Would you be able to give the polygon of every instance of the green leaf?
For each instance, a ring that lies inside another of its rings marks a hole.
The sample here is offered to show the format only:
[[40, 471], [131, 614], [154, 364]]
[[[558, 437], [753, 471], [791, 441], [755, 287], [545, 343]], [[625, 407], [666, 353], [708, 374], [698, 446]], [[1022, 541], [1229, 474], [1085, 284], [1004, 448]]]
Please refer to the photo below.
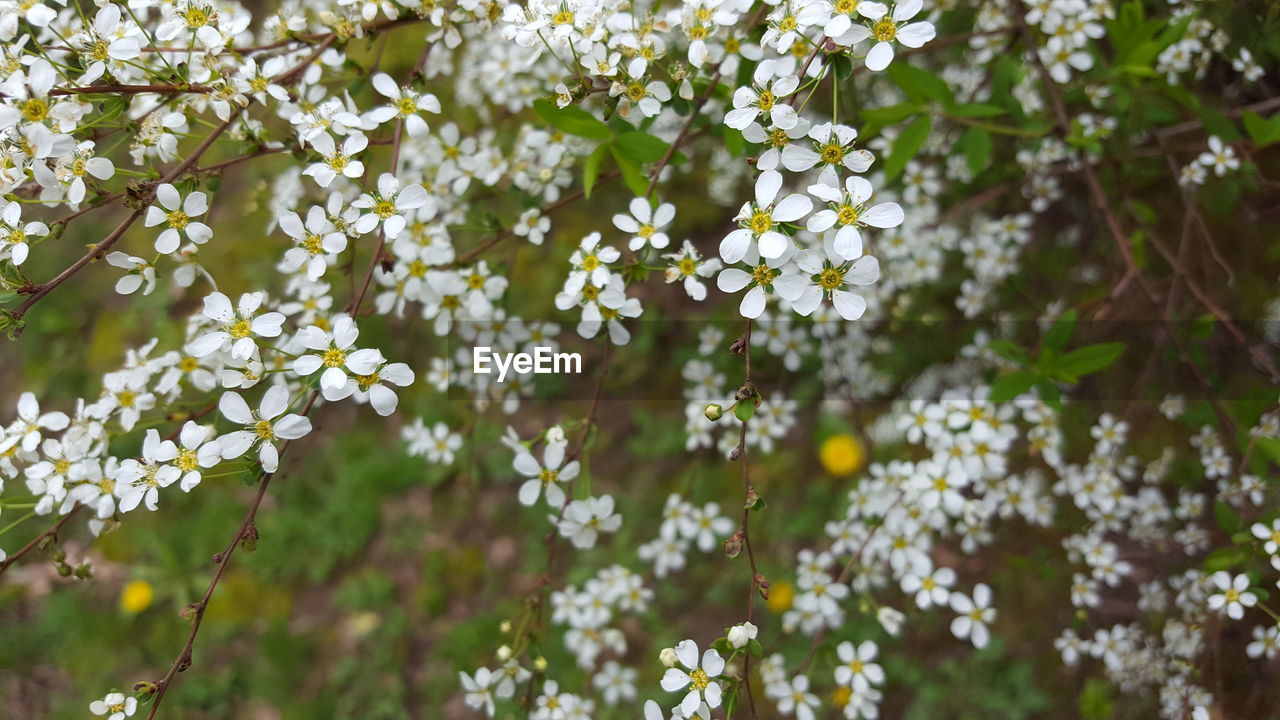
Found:
[[1049, 379], [1041, 378], [1036, 382], [1035, 387], [1042, 400], [1055, 409], [1061, 411], [1062, 405], [1058, 388]]
[[1125, 350], [1125, 343], [1103, 343], [1083, 347], [1060, 356], [1052, 363], [1050, 370], [1058, 377], [1073, 382], [1081, 376], [1097, 372], [1113, 364]]
[[588, 157], [584, 163], [583, 172], [583, 179], [584, 197], [589, 199], [598, 178], [602, 163], [612, 144], [606, 142], [597, 147]]
[[628, 155], [622, 152], [616, 147], [610, 144], [609, 148], [621, 171], [624, 183], [637, 197], [643, 197], [647, 192], [649, 181], [637, 162]]
[[621, 150], [641, 164], [659, 162], [669, 148], [669, 143], [647, 133], [635, 131], [620, 135], [614, 143]]
[[1214, 516], [1219, 528], [1229, 535], [1240, 530], [1241, 521], [1239, 516], [1230, 505], [1220, 499], [1214, 502]]
[[971, 173], [977, 174], [987, 166], [992, 149], [992, 139], [990, 133], [982, 128], [970, 127], [965, 132], [960, 139], [959, 144], [964, 154], [966, 164]]
[[1113, 703], [1110, 683], [1100, 678], [1090, 677], [1085, 682], [1078, 701], [1079, 715], [1083, 720], [1110, 720], [1113, 715]]
[[752, 401], [749, 399], [737, 403], [734, 410], [735, 416], [744, 423], [750, 420], [753, 416], [756, 408]]
[[1211, 573], [1217, 571], [1231, 569], [1242, 565], [1250, 559], [1250, 551], [1247, 547], [1239, 546], [1231, 546], [1216, 549], [1209, 553], [1204, 562], [1204, 570]]
[[884, 174], [886, 182], [892, 182], [901, 174], [908, 162], [914, 157], [929, 135], [931, 131], [932, 122], [930, 116], [921, 114], [895, 138], [889, 156], [885, 159]]
[[762, 645], [755, 639], [749, 639], [747, 649], [751, 657], [762, 658], [764, 653]]
[[1268, 119], [1263, 118], [1252, 111], [1246, 110], [1243, 114], [1243, 124], [1250, 138], [1259, 149], [1280, 141], [1280, 113]]
[[988, 346], [993, 352], [1010, 361], [1020, 365], [1026, 365], [1029, 359], [1028, 352], [1018, 344], [1008, 339], [1002, 338], [997, 338], [989, 342]]
[[8, 306], [18, 299], [18, 295], [16, 292], [0, 292], [0, 307]]
[[1077, 323], [1078, 315], [1076, 309], [1068, 309], [1057, 318], [1043, 338], [1043, 347], [1055, 350], [1062, 350], [1074, 332]]
[[944, 80], [937, 75], [920, 67], [906, 63], [893, 63], [888, 69], [888, 74], [893, 82], [898, 85], [909, 98], [916, 101], [930, 100], [950, 106], [954, 101], [952, 92]]
[[582, 108], [575, 106], [568, 106], [564, 108], [559, 108], [549, 101], [540, 99], [534, 102], [535, 112], [547, 123], [560, 130], [569, 134], [596, 140], [607, 140], [613, 136], [613, 131], [602, 121]]
[[[895, 124], [920, 113], [924, 109], [916, 102], [905, 102], [890, 106], [863, 110], [861, 116], [865, 127], [876, 129]], [[866, 134], [872, 134], [869, 129]]]
[[1002, 375], [993, 382], [987, 399], [992, 402], [1006, 402], [1031, 389], [1041, 377], [1031, 370], [1020, 370]]

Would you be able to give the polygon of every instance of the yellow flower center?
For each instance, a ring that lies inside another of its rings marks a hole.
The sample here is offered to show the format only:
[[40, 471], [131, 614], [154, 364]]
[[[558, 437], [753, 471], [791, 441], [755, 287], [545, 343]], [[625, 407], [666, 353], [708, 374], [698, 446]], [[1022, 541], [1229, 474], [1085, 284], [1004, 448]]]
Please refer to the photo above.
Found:
[[122, 407], [132, 407], [136, 400], [136, 394], [128, 390], [120, 392], [117, 396], [117, 402]]
[[762, 210], [757, 210], [749, 219], [747, 226], [754, 234], [759, 235], [771, 230], [773, 226], [773, 221], [770, 213]]
[[691, 258], [686, 258], [679, 261], [677, 264], [679, 271], [683, 276], [691, 276], [695, 274], [697, 267], [697, 263]]
[[184, 212], [180, 210], [175, 210], [167, 213], [168, 224], [173, 228], [180, 230], [185, 229], [190, 220], [189, 216]]
[[468, 277], [467, 282], [468, 287], [473, 290], [477, 290], [483, 288], [485, 284], [486, 278], [482, 275], [478, 273], [474, 273]]
[[242, 339], [250, 336], [251, 332], [251, 323], [246, 319], [241, 319], [228, 327], [227, 331], [230, 336], [235, 339]]
[[185, 473], [193, 471], [198, 468], [197, 455], [195, 451], [184, 448], [180, 450], [175, 463], [179, 469]]
[[48, 104], [46, 100], [42, 98], [31, 98], [21, 103], [21, 111], [24, 118], [30, 122], [38, 122], [44, 120], [48, 113]]
[[275, 436], [272, 424], [267, 420], [260, 420], [253, 426], [254, 431], [258, 438], [267, 441], [273, 440]]
[[690, 673], [691, 685], [695, 690], [702, 691], [710, 684], [710, 680], [706, 672], [700, 668], [694, 670]]
[[895, 39], [897, 30], [897, 24], [890, 18], [886, 17], [875, 24], [872, 30], [872, 33], [876, 40], [882, 42], [888, 42]]
[[765, 112], [769, 112], [776, 102], [776, 96], [769, 90], [764, 90], [759, 94], [758, 101], [758, 105], [761, 110]]
[[332, 347], [323, 352], [322, 359], [325, 366], [330, 367], [342, 367], [346, 361], [346, 353], [342, 350], [336, 347]]
[[412, 97], [402, 97], [396, 104], [398, 111], [403, 115], [411, 115], [417, 113], [417, 103]]
[[396, 208], [393, 202], [388, 200], [381, 200], [374, 206], [374, 212], [381, 218], [385, 219], [395, 214]]
[[821, 152], [821, 157], [823, 162], [829, 164], [835, 164], [841, 162], [844, 156], [845, 152], [844, 148], [840, 144], [832, 142], [823, 146]]
[[757, 285], [768, 287], [772, 282], [781, 272], [771, 267], [764, 263], [760, 263], [752, 272], [752, 282]]
[[600, 264], [598, 258], [594, 253], [583, 258], [581, 265], [584, 270], [591, 271], [597, 268]]
[[638, 82], [636, 82], [629, 85], [626, 90], [626, 97], [632, 102], [639, 102], [646, 96], [647, 92], [645, 86]]

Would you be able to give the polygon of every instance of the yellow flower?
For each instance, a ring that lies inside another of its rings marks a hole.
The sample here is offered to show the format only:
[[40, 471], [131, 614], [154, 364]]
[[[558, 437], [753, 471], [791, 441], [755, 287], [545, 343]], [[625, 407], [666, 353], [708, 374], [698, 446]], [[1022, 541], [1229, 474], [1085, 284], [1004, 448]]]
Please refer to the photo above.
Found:
[[788, 581], [779, 581], [771, 584], [768, 598], [766, 602], [767, 607], [772, 611], [776, 613], [781, 613], [791, 608], [795, 592], [793, 587]]
[[821, 463], [827, 472], [834, 476], [846, 476], [856, 471], [862, 466], [864, 459], [864, 451], [860, 443], [853, 436], [846, 434], [839, 434], [829, 438], [822, 443], [819, 454]]
[[120, 609], [126, 613], [135, 614], [145, 610], [152, 602], [154, 595], [153, 587], [147, 582], [142, 580], [134, 580], [125, 585], [120, 596]]

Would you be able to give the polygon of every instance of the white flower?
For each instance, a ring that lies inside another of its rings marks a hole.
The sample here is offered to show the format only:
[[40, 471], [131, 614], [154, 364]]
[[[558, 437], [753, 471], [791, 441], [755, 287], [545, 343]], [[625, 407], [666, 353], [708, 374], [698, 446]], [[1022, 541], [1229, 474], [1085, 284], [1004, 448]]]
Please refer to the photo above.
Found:
[[427, 134], [429, 127], [420, 113], [427, 112], [439, 114], [442, 108], [440, 102], [435, 95], [428, 93], [419, 93], [409, 88], [400, 88], [387, 73], [376, 73], [371, 81], [375, 91], [392, 101], [390, 105], [382, 106], [369, 111], [365, 117], [377, 125], [398, 117], [403, 120], [405, 130], [410, 137], [418, 138]]
[[325, 392], [325, 398], [331, 401], [341, 400], [353, 394], [357, 402], [363, 403], [366, 399], [378, 415], [385, 417], [393, 414], [398, 404], [398, 394], [388, 386], [406, 387], [414, 382], [415, 374], [406, 363], [391, 363], [381, 362], [372, 372], [356, 375], [350, 378], [342, 388]]
[[901, 579], [901, 588], [904, 593], [915, 595], [915, 602], [919, 608], [926, 609], [934, 605], [942, 606], [947, 604], [950, 594], [949, 588], [954, 584], [956, 578], [955, 571], [947, 567], [942, 567], [930, 574], [923, 574], [908, 573]]
[[191, 193], [183, 200], [173, 184], [165, 183], [156, 187], [156, 198], [158, 205], [154, 204], [149, 207], [145, 216], [144, 226], [151, 227], [163, 224], [165, 228], [157, 238], [155, 244], [156, 251], [163, 254], [168, 254], [178, 250], [183, 236], [197, 244], [203, 244], [211, 238], [212, 232], [209, 226], [193, 219], [205, 214], [208, 210], [206, 194], [198, 191]]
[[797, 142], [789, 143], [782, 149], [781, 164], [791, 172], [804, 172], [818, 165], [822, 166], [819, 183], [839, 187], [839, 175], [845, 171], [863, 173], [874, 163], [874, 155], [865, 149], [853, 149], [858, 133], [853, 127], [830, 123], [821, 123], [812, 127], [807, 134], [809, 143]]
[[[571, 501], [563, 510], [563, 515], [558, 524], [559, 535], [570, 539], [575, 547], [582, 549], [593, 548], [600, 532], [616, 532], [621, 525], [622, 517], [614, 512], [614, 499], [609, 495], [602, 496]], [[554, 514], [550, 519], [555, 522]]]
[[824, 297], [830, 297], [832, 304], [841, 317], [848, 321], [858, 320], [866, 310], [866, 299], [846, 287], [872, 285], [879, 277], [879, 262], [874, 256], [863, 256], [852, 262], [834, 262], [817, 251], [805, 251], [797, 257], [796, 265], [801, 271], [809, 276], [807, 284], [803, 285], [798, 294], [787, 298], [796, 312], [805, 317], [815, 311]]
[[23, 451], [33, 452], [41, 442], [43, 430], [59, 431], [65, 429], [71, 420], [65, 413], [58, 411], [41, 414], [38, 401], [32, 392], [25, 392], [20, 395], [17, 406], [17, 424], [16, 431], [11, 426], [5, 434], [0, 435], [0, 453], [4, 453], [15, 445], [20, 443]]
[[684, 717], [692, 717], [704, 701], [710, 709], [718, 708], [722, 699], [722, 688], [715, 679], [724, 669], [725, 663], [722, 657], [713, 649], [709, 648], [702, 654], [700, 666], [697, 646], [693, 640], [687, 639], [677, 644], [674, 649], [678, 662], [685, 668], [673, 667], [667, 669], [661, 680], [661, 687], [668, 692], [675, 692], [687, 687], [688, 691], [678, 707]]
[[558, 483], [571, 481], [576, 478], [580, 470], [580, 463], [576, 460], [564, 464], [566, 444], [562, 442], [548, 442], [544, 448], [542, 465], [538, 463], [527, 449], [522, 448], [517, 454], [513, 464], [516, 471], [529, 479], [522, 484], [518, 492], [518, 499], [522, 505], [531, 506], [545, 493], [547, 503], [552, 507], [562, 507], [565, 502], [565, 493]]
[[629, 250], [638, 251], [647, 244], [656, 249], [666, 248], [670, 240], [663, 230], [673, 220], [675, 213], [675, 206], [669, 203], [661, 203], [656, 210], [651, 209], [649, 201], [645, 198], [636, 197], [629, 204], [630, 214], [615, 214], [612, 219], [614, 226], [626, 233], [634, 234], [629, 243]]
[[293, 273], [305, 266], [307, 277], [313, 280], [319, 279], [327, 269], [330, 258], [346, 249], [348, 242], [345, 234], [337, 231], [327, 217], [324, 208], [313, 206], [309, 209], [305, 225], [296, 212], [289, 212], [279, 216], [278, 223], [282, 231], [297, 242], [297, 246], [286, 251], [282, 267], [286, 272]]
[[1210, 609], [1221, 611], [1225, 610], [1225, 614], [1232, 619], [1237, 620], [1242, 619], [1245, 607], [1254, 607], [1257, 603], [1257, 596], [1253, 593], [1248, 591], [1251, 582], [1246, 574], [1240, 574], [1233, 577], [1227, 571], [1217, 571], [1211, 577], [1212, 583], [1220, 591], [1208, 597], [1208, 605]]
[[1262, 523], [1254, 523], [1251, 527], [1251, 533], [1257, 538], [1265, 541], [1264, 547], [1264, 551], [1270, 555], [1275, 555], [1280, 553], [1280, 518], [1272, 521], [1270, 528]]
[[685, 240], [679, 252], [661, 256], [671, 262], [664, 272], [664, 278], [667, 283], [683, 280], [683, 287], [692, 300], [701, 301], [706, 298], [707, 290], [701, 279], [712, 276], [722, 268], [721, 262], [717, 258], [703, 259], [690, 241]]
[[116, 480], [116, 491], [120, 500], [119, 507], [122, 512], [130, 512], [145, 500], [146, 507], [153, 512], [157, 509], [158, 489], [169, 486], [181, 476], [179, 468], [166, 464], [178, 457], [178, 451], [172, 441], [160, 439], [158, 432], [154, 429], [149, 429], [145, 436], [142, 449], [142, 461], [132, 458], [122, 461]]
[[741, 131], [761, 116], [767, 116], [774, 126], [785, 131], [795, 126], [799, 120], [795, 109], [781, 101], [799, 87], [799, 80], [793, 73], [774, 79], [777, 62], [773, 60], [765, 60], [758, 64], [753, 76], [754, 85], [739, 87], [734, 93], [732, 100], [733, 109], [724, 116], [724, 124]]
[[154, 266], [143, 258], [128, 255], [119, 251], [113, 251], [106, 256], [106, 260], [110, 265], [126, 270], [126, 274], [118, 280], [115, 286], [115, 291], [122, 295], [129, 295], [144, 287], [143, 296], [148, 295], [154, 290], [156, 278]]
[[355, 228], [360, 234], [371, 232], [380, 222], [387, 238], [394, 239], [403, 231], [408, 222], [403, 213], [425, 206], [430, 198], [422, 185], [411, 184], [402, 188], [396, 176], [389, 173], [383, 173], [379, 178], [377, 184], [377, 192], [373, 194], [365, 193], [352, 203], [353, 207], [368, 210], [356, 221]]
[[794, 714], [798, 720], [811, 720], [815, 718], [814, 709], [820, 704], [817, 696], [809, 691], [810, 681], [806, 675], [796, 675], [789, 685], [784, 681], [777, 684], [775, 692], [779, 696], [778, 703], [778, 711], [784, 715]]
[[969, 638], [975, 647], [980, 649], [986, 646], [989, 640], [989, 632], [988, 625], [996, 618], [996, 610], [991, 607], [992, 594], [990, 588], [985, 584], [979, 583], [974, 588], [972, 598], [956, 591], [950, 597], [951, 608], [960, 615], [952, 620], [951, 627], [952, 634], [961, 639]]
[[530, 208], [522, 213], [512, 231], [518, 236], [527, 238], [530, 243], [536, 246], [541, 246], [551, 226], [550, 218], [543, 215], [540, 208]]
[[107, 720], [122, 720], [135, 714], [137, 707], [137, 700], [133, 697], [127, 697], [121, 692], [111, 692], [102, 699], [91, 702], [89, 708], [94, 715], [105, 716]]
[[203, 314], [220, 325], [222, 329], [211, 332], [197, 338], [188, 347], [194, 357], [201, 358], [230, 346], [232, 357], [239, 360], [249, 360], [256, 348], [256, 337], [271, 338], [280, 336], [284, 315], [278, 312], [257, 313], [266, 296], [261, 292], [242, 294], [234, 310], [228, 297], [220, 292], [214, 292], [205, 297]]
[[1209, 150], [1201, 154], [1198, 158], [1198, 162], [1207, 168], [1211, 168], [1218, 177], [1224, 176], [1227, 171], [1239, 169], [1240, 161], [1235, 155], [1234, 149], [1230, 146], [1225, 144], [1217, 135], [1209, 137], [1208, 142]]
[[327, 188], [338, 175], [353, 179], [361, 177], [364, 173], [363, 162], [354, 159], [355, 154], [365, 149], [369, 142], [363, 134], [353, 133], [346, 136], [340, 150], [329, 133], [321, 133], [310, 139], [311, 144], [322, 156], [323, 162], [312, 164], [303, 171], [304, 175], [312, 176], [320, 187]]
[[881, 71], [888, 67], [894, 57], [893, 40], [909, 48], [918, 48], [935, 38], [936, 32], [932, 23], [925, 21], [906, 24], [921, 11], [924, 0], [904, 0], [896, 5], [891, 15], [879, 18], [869, 27], [861, 25], [850, 27], [848, 31], [836, 40], [841, 44], [853, 44], [869, 37], [877, 42], [868, 53], [865, 60], [866, 67], [873, 71]]
[[493, 694], [491, 687], [494, 683], [495, 677], [487, 667], [479, 667], [472, 676], [463, 672], [459, 672], [460, 682], [464, 690], [464, 701], [467, 706], [474, 709], [482, 709], [489, 717], [493, 717], [495, 710]]
[[902, 208], [897, 203], [891, 202], [880, 203], [869, 208], [864, 205], [873, 193], [872, 185], [863, 178], [856, 176], [846, 177], [844, 193], [837, 187], [820, 183], [808, 187], [809, 193], [827, 203], [828, 207], [815, 213], [807, 219], [806, 228], [812, 232], [821, 233], [838, 226], [833, 243], [834, 252], [842, 259], [855, 260], [863, 254], [863, 242], [858, 227], [894, 228], [902, 224], [905, 218]]
[[740, 227], [727, 235], [720, 244], [719, 251], [722, 259], [727, 263], [736, 263], [746, 257], [752, 241], [756, 241], [759, 255], [767, 260], [781, 257], [790, 245], [790, 239], [778, 229], [781, 223], [793, 222], [808, 214], [812, 208], [812, 201], [806, 196], [796, 193], [791, 194], [775, 205], [775, 201], [782, 186], [782, 175], [775, 171], [765, 171], [756, 180], [754, 202], [745, 203], [735, 218]]
[[219, 403], [219, 409], [222, 415], [245, 428], [219, 437], [225, 459], [242, 457], [255, 443], [260, 445], [258, 460], [266, 473], [274, 473], [278, 467], [279, 453], [273, 441], [298, 439], [310, 433], [312, 427], [309, 419], [296, 413], [285, 414], [289, 405], [287, 388], [276, 384], [268, 389], [262, 398], [258, 412], [253, 412], [239, 394], [232, 392], [224, 393]]
[[332, 334], [317, 326], [310, 326], [298, 332], [296, 336], [301, 345], [317, 353], [302, 355], [293, 362], [292, 368], [300, 377], [307, 377], [324, 367], [319, 385], [327, 400], [337, 401], [336, 392], [342, 390], [348, 383], [348, 372], [358, 376], [369, 375], [385, 360], [378, 349], [350, 349], [359, 334], [354, 321], [348, 315], [342, 315], [332, 322]]
[[749, 643], [749, 641], [756, 638], [758, 634], [758, 628], [753, 624], [748, 622], [732, 626], [727, 633], [727, 639], [731, 647], [738, 649], [746, 647]]
[[5, 204], [0, 212], [0, 251], [7, 254], [14, 266], [21, 265], [29, 256], [29, 239], [46, 236], [50, 230], [44, 222], [34, 221], [23, 224], [21, 220], [22, 205], [16, 201]]
[[182, 474], [180, 488], [187, 493], [201, 482], [201, 469], [212, 468], [222, 461], [222, 448], [220, 443], [214, 440], [212, 429], [192, 421], [187, 421], [181, 430], [174, 464]]
[[885, 674], [880, 665], [874, 662], [878, 654], [878, 645], [873, 641], [867, 640], [856, 646], [852, 642], [846, 641], [839, 644], [836, 649], [841, 664], [835, 667], [834, 674], [835, 683], [850, 687], [856, 692], [864, 692], [872, 685], [881, 685], [885, 679]]

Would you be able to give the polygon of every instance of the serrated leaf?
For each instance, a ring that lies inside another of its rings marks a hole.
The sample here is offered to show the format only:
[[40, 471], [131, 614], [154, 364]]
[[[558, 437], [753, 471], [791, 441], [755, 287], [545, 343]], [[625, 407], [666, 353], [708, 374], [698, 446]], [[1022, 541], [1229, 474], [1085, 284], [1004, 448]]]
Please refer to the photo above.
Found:
[[895, 140], [888, 156], [885, 161], [884, 174], [886, 182], [891, 182], [899, 176], [905, 168], [906, 164], [914, 157], [930, 134], [932, 125], [931, 117], [927, 115], [920, 115], [903, 130]]
[[608, 125], [585, 110], [576, 106], [561, 108], [546, 100], [541, 99], [534, 102], [534, 110], [545, 122], [566, 133], [595, 140], [608, 140], [614, 135]]

